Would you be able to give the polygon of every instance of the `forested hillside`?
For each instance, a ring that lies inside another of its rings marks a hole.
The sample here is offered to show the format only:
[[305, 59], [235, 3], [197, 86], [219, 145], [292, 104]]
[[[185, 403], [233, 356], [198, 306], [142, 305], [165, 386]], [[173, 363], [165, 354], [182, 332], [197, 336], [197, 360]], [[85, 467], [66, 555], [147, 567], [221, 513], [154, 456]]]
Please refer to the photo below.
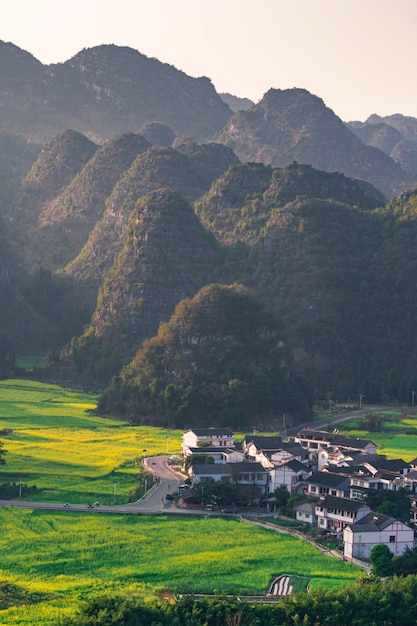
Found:
[[172, 427], [201, 426], [208, 423], [227, 424], [235, 428], [242, 424], [266, 430], [277, 426], [278, 416], [287, 413], [299, 419], [310, 412], [309, 398], [306, 384], [297, 379], [292, 367], [291, 354], [283, 340], [282, 322], [261, 301], [242, 286], [211, 285], [201, 289], [194, 298], [181, 300], [168, 323], [160, 326], [157, 337], [145, 342], [133, 360], [101, 398], [99, 410], [109, 414], [126, 415], [135, 422], [139, 417], [143, 422], [167, 425]]
[[[410, 166], [406, 171], [380, 148], [367, 146], [318, 98], [301, 89], [269, 91], [257, 105], [247, 104], [234, 115], [206, 79], [191, 79], [175, 69], [127, 48], [104, 46], [82, 51], [68, 62], [47, 68], [12, 44], [0, 44], [2, 75], [8, 90], [0, 95], [0, 128], [7, 123], [22, 135], [3, 134], [0, 138], [0, 182], [2, 334], [0, 349], [1, 372], [14, 372], [16, 356], [45, 353], [47, 366], [36, 375], [66, 385], [104, 391], [101, 409], [145, 422], [185, 425], [193, 420], [230, 426], [272, 425], [305, 419], [315, 401], [354, 401], [363, 394], [369, 402], [408, 401], [417, 386], [415, 314], [417, 299], [413, 284], [417, 268], [416, 225], [417, 189]], [[413, 133], [397, 119], [383, 120], [386, 138]], [[265, 337], [277, 338], [282, 350], [270, 355]], [[265, 336], [260, 331], [265, 310], [270, 316]], [[49, 140], [31, 143], [45, 134]]]

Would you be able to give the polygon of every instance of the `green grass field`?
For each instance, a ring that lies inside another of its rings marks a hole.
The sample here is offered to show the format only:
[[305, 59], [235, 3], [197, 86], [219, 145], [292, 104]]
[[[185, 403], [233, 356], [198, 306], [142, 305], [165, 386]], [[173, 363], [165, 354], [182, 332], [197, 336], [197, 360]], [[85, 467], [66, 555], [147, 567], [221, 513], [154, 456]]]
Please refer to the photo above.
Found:
[[283, 573], [309, 577], [311, 587], [347, 585], [361, 575], [360, 569], [339, 559], [326, 556], [306, 542], [273, 531], [236, 521], [212, 518], [200, 519], [186, 518], [78, 514], [67, 512], [32, 511], [24, 509], [2, 508], [0, 512], [1, 535], [0, 540], [0, 579], [9, 581], [40, 597], [42, 601], [31, 606], [13, 607], [1, 612], [1, 624], [54, 624], [59, 616], [72, 613], [79, 600], [95, 594], [120, 592], [141, 597], [150, 597], [165, 590], [184, 593], [191, 592], [211, 593], [218, 591], [240, 594], [266, 593], [273, 578]]
[[417, 457], [417, 414], [405, 411], [393, 411], [389, 412], [382, 412], [378, 415], [382, 417], [381, 431], [371, 431], [363, 428], [363, 422], [358, 419], [340, 423], [337, 426], [341, 433], [362, 439], [368, 439], [372, 441], [376, 444], [378, 453], [386, 455], [388, 459], [402, 458], [404, 461], [409, 462]]
[[[131, 426], [126, 422], [99, 417], [90, 413], [96, 406], [96, 396], [63, 389], [55, 385], [49, 385], [23, 380], [0, 381], [0, 439], [7, 451], [6, 464], [0, 468], [0, 482], [21, 483], [28, 486], [37, 485], [36, 500], [85, 503], [93, 499], [98, 499], [104, 503], [112, 498], [115, 481], [117, 485], [117, 503], [128, 501], [133, 490], [139, 487], [142, 477], [141, 462], [143, 457], [162, 453], [179, 454], [181, 447], [182, 432], [149, 427]], [[19, 487], [16, 487], [16, 498], [19, 494]], [[25, 488], [21, 496], [25, 497]]]
[[[272, 579], [283, 573], [310, 579], [310, 587], [346, 585], [364, 573], [359, 568], [335, 558], [326, 556], [306, 542], [278, 532], [232, 520], [180, 518], [164, 516], [151, 517], [41, 511], [0, 507], [0, 583], [12, 584], [22, 591], [22, 596], [38, 600], [32, 604], [12, 606], [0, 611], [0, 625], [53, 626], [61, 615], [69, 615], [83, 598], [102, 593], [120, 592], [147, 598], [166, 590], [185, 593], [222, 591], [242, 594], [265, 593]], [[118, 502], [128, 500], [131, 489], [140, 483], [142, 457], [163, 453], [176, 454], [180, 452], [182, 432], [156, 428], [130, 425], [126, 422], [97, 416], [93, 412], [97, 402], [95, 396], [25, 380], [0, 381], [0, 438], [7, 452], [5, 465], [0, 467], [0, 482], [14, 482], [37, 486], [36, 500], [84, 502], [98, 498], [104, 503], [112, 497], [114, 480], [117, 484]], [[354, 431], [355, 435], [373, 439], [388, 457], [401, 456], [406, 459], [415, 458], [413, 435], [401, 436], [397, 431], [377, 438], [374, 434]]]

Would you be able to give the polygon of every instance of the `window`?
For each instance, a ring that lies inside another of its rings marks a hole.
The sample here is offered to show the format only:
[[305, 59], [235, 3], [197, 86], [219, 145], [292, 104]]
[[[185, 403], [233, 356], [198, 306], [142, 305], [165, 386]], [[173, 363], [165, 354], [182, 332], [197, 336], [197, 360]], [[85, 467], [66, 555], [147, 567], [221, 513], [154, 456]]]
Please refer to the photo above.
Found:
[[389, 542], [391, 543], [395, 543], [395, 536], [393, 535], [389, 537]]

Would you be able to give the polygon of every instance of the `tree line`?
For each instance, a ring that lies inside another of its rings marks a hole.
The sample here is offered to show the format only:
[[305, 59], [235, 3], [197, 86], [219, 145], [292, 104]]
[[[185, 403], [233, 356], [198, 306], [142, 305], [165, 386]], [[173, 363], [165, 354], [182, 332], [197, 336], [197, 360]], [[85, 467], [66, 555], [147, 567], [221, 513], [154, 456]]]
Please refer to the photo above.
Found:
[[326, 625], [351, 626], [400, 626], [416, 624], [417, 606], [417, 576], [398, 577], [385, 581], [371, 576], [360, 580], [351, 586], [335, 590], [320, 589], [310, 594], [300, 594], [280, 599], [275, 603], [241, 601], [235, 597], [217, 596], [197, 600], [191, 596], [185, 596], [173, 602], [158, 603], [145, 603], [136, 599], [108, 595], [89, 600], [78, 610], [77, 614], [59, 621], [60, 626], [253, 626], [322, 626]]

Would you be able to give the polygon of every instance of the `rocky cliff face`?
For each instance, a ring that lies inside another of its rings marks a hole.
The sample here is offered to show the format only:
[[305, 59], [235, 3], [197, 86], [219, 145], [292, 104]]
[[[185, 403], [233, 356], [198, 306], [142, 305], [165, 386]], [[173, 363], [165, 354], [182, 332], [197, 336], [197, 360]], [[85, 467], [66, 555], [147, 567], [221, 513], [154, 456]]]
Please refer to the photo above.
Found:
[[[89, 327], [84, 336], [79, 339], [70, 355], [81, 367], [85, 366], [84, 377], [92, 378], [91, 352], [100, 353], [100, 359], [110, 359], [116, 348], [117, 355], [109, 366], [115, 375], [119, 366], [135, 353], [144, 339], [155, 334], [160, 323], [167, 320], [173, 312], [176, 304], [185, 297], [194, 295], [196, 291], [215, 277], [217, 268], [222, 264], [223, 256], [220, 248], [214, 238], [204, 229], [195, 215], [191, 206], [185, 199], [169, 189], [159, 189], [138, 200], [130, 213], [125, 232], [121, 239], [121, 249], [99, 290], [97, 306]], [[96, 368], [96, 378], [101, 378]]]

